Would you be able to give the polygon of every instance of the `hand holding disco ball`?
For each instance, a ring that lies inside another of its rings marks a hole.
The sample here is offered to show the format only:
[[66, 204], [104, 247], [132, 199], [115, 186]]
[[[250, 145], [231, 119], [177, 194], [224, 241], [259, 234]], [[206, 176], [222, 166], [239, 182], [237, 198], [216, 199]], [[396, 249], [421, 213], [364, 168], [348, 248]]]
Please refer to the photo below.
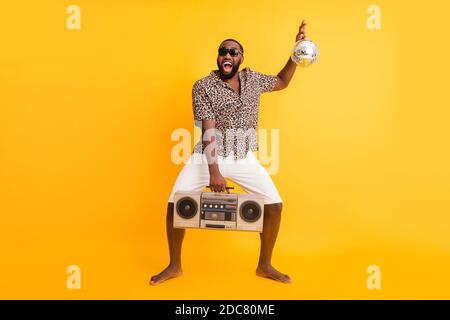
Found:
[[296, 41], [297, 41], [293, 49], [291, 57], [292, 61], [299, 66], [304, 67], [308, 66], [312, 64], [317, 60], [319, 52], [317, 45], [313, 42], [309, 40], [305, 40], [306, 37], [305, 30], [306, 23], [303, 20], [299, 28], [299, 33], [297, 34]]

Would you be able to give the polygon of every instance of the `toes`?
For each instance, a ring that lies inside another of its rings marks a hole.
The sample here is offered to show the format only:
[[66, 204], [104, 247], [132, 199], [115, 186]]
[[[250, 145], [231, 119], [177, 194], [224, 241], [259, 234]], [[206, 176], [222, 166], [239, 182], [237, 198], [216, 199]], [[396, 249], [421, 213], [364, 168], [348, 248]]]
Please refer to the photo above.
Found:
[[257, 269], [257, 270], [256, 274], [263, 277], [270, 278], [270, 279], [284, 283], [292, 283], [292, 282], [291, 278], [287, 275], [279, 272], [275, 269], [269, 270], [265, 270], [267, 271]]
[[158, 283], [158, 278], [157, 276], [153, 276], [152, 278], [151, 276], [150, 284], [154, 285]]

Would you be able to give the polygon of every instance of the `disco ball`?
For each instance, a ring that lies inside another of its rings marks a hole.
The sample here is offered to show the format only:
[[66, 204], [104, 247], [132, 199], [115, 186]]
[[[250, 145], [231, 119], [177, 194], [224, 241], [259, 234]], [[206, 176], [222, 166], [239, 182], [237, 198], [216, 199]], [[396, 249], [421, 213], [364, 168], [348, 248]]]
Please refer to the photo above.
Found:
[[299, 40], [295, 45], [291, 57], [292, 61], [298, 65], [302, 67], [306, 67], [314, 63], [317, 59], [319, 54], [319, 50], [316, 44], [309, 40]]

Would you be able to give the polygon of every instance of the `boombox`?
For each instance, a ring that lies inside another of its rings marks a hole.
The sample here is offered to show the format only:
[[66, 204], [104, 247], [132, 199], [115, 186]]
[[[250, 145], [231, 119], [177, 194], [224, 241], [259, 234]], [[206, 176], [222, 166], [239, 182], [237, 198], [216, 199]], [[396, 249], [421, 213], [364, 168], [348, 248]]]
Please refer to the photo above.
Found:
[[173, 226], [176, 228], [194, 228], [215, 229], [232, 230], [253, 231], [262, 232], [263, 228], [263, 222], [264, 206], [263, 197], [253, 194], [241, 194], [210, 192], [195, 192], [177, 191], [174, 196], [174, 213]]

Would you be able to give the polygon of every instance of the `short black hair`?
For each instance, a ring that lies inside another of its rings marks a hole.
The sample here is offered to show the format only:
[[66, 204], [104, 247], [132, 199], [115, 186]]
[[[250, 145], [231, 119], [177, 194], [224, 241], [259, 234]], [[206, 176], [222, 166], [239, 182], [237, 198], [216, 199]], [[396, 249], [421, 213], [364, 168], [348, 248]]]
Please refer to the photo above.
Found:
[[236, 42], [239, 46], [243, 55], [244, 51], [243, 47], [237, 40], [230, 38], [227, 39], [223, 40], [220, 45], [219, 48], [220, 48], [223, 43], [227, 41], [231, 41]]

